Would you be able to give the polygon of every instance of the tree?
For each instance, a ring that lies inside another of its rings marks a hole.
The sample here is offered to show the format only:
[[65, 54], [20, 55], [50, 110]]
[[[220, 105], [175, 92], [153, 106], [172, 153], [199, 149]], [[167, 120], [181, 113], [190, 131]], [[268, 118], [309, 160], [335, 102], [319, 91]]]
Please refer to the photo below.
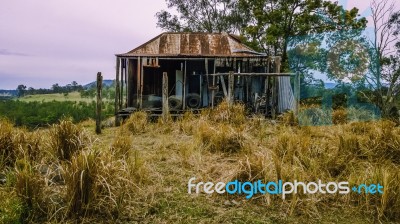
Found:
[[173, 7], [178, 12], [179, 16], [173, 15], [169, 12], [163, 10], [157, 13], [156, 16], [158, 20], [157, 26], [167, 31], [178, 32], [216, 32], [220, 33], [222, 32], [235, 33], [240, 32], [242, 26], [245, 22], [246, 17], [239, 13], [237, 5], [238, 1], [236, 0], [166, 0], [168, 8], [172, 9]]
[[394, 1], [390, 2], [389, 0], [372, 0], [370, 7], [371, 7], [374, 35], [371, 41], [372, 49], [371, 49], [373, 57], [377, 59], [376, 62], [371, 64], [370, 70], [370, 74], [366, 77], [366, 81], [373, 87], [375, 94], [371, 96], [364, 93], [365, 98], [366, 97], [378, 105], [384, 116], [389, 116], [391, 111], [395, 106], [395, 98], [399, 97], [400, 89], [400, 67], [399, 63], [400, 55], [400, 43], [399, 39], [400, 33], [400, 11], [395, 9]]
[[21, 84], [17, 86], [18, 97], [21, 97], [25, 95], [25, 92], [27, 87], [25, 85]]
[[60, 93], [62, 91], [62, 87], [60, 87], [58, 83], [56, 83], [52, 85], [52, 89], [54, 93]]
[[250, 12], [250, 21], [244, 29], [244, 35], [249, 41], [252, 47], [265, 52], [270, 55], [278, 55], [282, 56], [282, 62], [284, 70], [288, 68], [287, 61], [287, 54], [288, 42], [289, 37], [310, 35], [310, 34], [353, 29], [364, 29], [367, 22], [365, 18], [358, 19], [358, 9], [354, 8], [350, 10], [346, 10], [335, 2], [321, 0], [239, 0], [239, 6], [240, 10]]
[[32, 87], [29, 87], [27, 91], [28, 96], [29, 95], [33, 95], [36, 94], [36, 90]]

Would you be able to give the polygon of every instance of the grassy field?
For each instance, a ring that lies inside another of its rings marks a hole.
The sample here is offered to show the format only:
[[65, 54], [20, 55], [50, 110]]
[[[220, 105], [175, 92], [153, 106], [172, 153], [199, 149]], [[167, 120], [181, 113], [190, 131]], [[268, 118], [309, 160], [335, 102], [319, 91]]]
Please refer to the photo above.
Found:
[[[389, 223], [400, 220], [400, 128], [394, 123], [389, 121], [349, 122], [342, 118], [343, 111], [335, 113], [337, 126], [299, 126], [290, 112], [274, 122], [257, 117], [246, 118], [242, 104], [229, 107], [224, 103], [212, 111], [205, 111], [200, 115], [186, 114], [182, 119], [150, 122], [144, 112], [135, 113], [120, 127], [111, 127], [107, 123], [101, 135], [94, 135], [94, 122], [90, 120], [75, 125], [66, 119], [53, 127], [30, 132], [15, 128], [8, 122], [0, 121], [1, 175], [0, 194], [2, 199], [0, 220], [4, 223], [32, 222], [41, 223], [204, 223]], [[275, 181], [279, 179], [286, 181], [316, 181], [320, 179], [326, 181], [349, 181], [350, 185], [378, 183], [384, 185], [384, 194], [289, 194], [284, 201], [280, 195], [257, 195], [248, 201], [243, 195], [213, 194], [188, 194], [188, 179], [196, 176], [196, 181], [227, 182], [235, 180], [246, 181]]]
[[48, 94], [44, 94], [28, 95], [23, 97], [17, 98], [21, 101], [28, 102], [40, 101], [38, 102], [63, 101], [74, 101], [79, 102], [81, 101], [89, 103], [96, 99], [92, 98], [81, 98], [80, 93], [78, 92], [72, 92], [65, 95], [61, 93]]

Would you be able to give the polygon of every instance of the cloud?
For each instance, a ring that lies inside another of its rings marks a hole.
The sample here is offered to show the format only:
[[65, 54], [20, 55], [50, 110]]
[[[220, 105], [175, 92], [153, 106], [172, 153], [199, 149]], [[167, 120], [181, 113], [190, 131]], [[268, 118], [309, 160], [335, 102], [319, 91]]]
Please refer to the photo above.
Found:
[[31, 56], [28, 54], [22, 53], [9, 51], [6, 49], [0, 49], [0, 55], [7, 56]]

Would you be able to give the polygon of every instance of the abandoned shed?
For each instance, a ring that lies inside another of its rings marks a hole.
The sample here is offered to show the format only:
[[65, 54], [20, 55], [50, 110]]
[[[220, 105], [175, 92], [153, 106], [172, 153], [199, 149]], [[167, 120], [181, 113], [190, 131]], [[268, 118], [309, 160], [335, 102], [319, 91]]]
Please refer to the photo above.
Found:
[[149, 111], [154, 115], [161, 114], [165, 108], [172, 113], [180, 113], [186, 110], [199, 110], [205, 107], [213, 107], [226, 98], [230, 102], [242, 102], [254, 112], [273, 116], [286, 110], [295, 109], [295, 102], [290, 78], [292, 74], [286, 73], [280, 73], [280, 57], [272, 57], [256, 52], [242, 43], [237, 36], [225, 33], [163, 33], [127, 53], [116, 55], [116, 95], [115, 104], [116, 116], [127, 116], [134, 111], [141, 110]]

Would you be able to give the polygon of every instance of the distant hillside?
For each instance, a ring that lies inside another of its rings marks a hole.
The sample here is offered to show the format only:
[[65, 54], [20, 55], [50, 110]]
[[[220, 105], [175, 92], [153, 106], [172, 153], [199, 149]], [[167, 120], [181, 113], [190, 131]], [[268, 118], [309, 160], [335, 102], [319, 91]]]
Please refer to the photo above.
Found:
[[[97, 87], [96, 86], [96, 81], [94, 81], [85, 85], [83, 85], [84, 90], [85, 89], [89, 89]], [[113, 80], [103, 80], [103, 87], [106, 86], [108, 87], [112, 85], [113, 84]]]

